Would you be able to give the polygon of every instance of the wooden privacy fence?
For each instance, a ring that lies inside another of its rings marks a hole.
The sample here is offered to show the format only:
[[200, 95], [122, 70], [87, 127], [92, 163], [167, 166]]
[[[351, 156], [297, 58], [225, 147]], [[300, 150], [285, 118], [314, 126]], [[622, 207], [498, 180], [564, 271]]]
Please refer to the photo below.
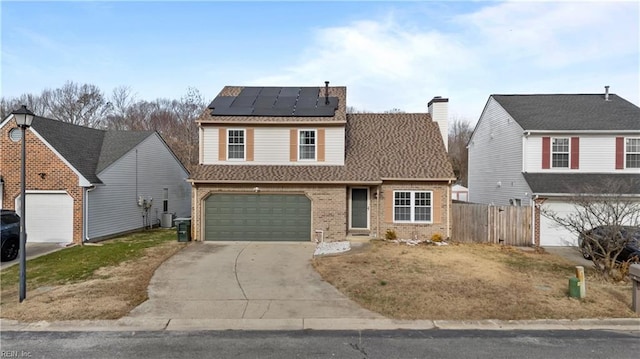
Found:
[[515, 246], [532, 246], [532, 207], [508, 206], [498, 206], [482, 204], [454, 203], [452, 207], [452, 241], [462, 242], [494, 243]]

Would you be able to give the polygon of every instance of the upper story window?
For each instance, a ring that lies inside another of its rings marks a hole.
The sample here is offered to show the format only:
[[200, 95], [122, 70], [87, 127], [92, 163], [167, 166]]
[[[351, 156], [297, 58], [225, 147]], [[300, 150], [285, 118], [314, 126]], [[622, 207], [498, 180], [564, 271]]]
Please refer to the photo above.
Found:
[[569, 168], [569, 153], [570, 149], [569, 144], [569, 138], [552, 138], [552, 168]]
[[640, 168], [640, 138], [626, 138], [626, 168]]
[[432, 192], [420, 191], [394, 191], [394, 205], [393, 209], [394, 213], [394, 222], [408, 222], [412, 223], [419, 222], [431, 222], [432, 210]]
[[239, 129], [229, 129], [227, 134], [228, 138], [227, 145], [228, 143], [228, 159], [236, 159], [245, 160], [245, 130]]
[[299, 160], [316, 160], [316, 130], [299, 130]]

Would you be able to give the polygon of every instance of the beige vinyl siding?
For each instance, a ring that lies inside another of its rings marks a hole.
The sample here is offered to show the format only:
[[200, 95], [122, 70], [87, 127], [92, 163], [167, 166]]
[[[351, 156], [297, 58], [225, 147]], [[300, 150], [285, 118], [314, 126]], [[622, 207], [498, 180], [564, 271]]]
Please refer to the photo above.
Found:
[[[344, 165], [345, 132], [343, 127], [315, 127], [317, 143], [316, 151], [317, 161], [298, 161], [298, 130], [305, 127], [253, 127], [233, 126], [239, 129], [246, 129], [246, 161], [226, 161], [226, 128], [206, 126], [202, 130], [202, 154], [203, 164], [224, 164], [239, 165], [249, 163], [256, 165]], [[221, 135], [222, 141], [218, 140]]]
[[468, 177], [469, 201], [480, 203], [508, 205], [509, 199], [516, 198], [521, 199], [522, 203], [528, 203], [530, 190], [522, 175], [523, 165], [523, 130], [499, 104], [491, 96], [479, 121], [469, 145], [468, 153], [469, 157], [469, 173]]

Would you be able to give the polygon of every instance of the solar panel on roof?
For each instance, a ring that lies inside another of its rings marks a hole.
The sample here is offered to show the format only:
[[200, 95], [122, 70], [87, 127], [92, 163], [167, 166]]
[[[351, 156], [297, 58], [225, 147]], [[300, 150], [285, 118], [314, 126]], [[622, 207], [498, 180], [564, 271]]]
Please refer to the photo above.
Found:
[[255, 109], [262, 108], [269, 108], [273, 107], [278, 97], [274, 96], [263, 96], [261, 95], [257, 97], [255, 102], [254, 102], [253, 106]]
[[230, 106], [233, 101], [234, 101], [235, 97], [227, 96], [219, 96], [214, 99], [209, 106], [209, 108], [225, 108]]
[[279, 108], [270, 108], [256, 109], [256, 110], [253, 115], [256, 116], [284, 116], [288, 117], [293, 115], [293, 107], [283, 107]]
[[296, 103], [296, 97], [291, 97], [293, 96], [288, 97], [284, 96], [279, 96], [275, 105], [276, 108], [290, 107], [293, 108], [293, 107]]
[[233, 102], [230, 107], [252, 107], [256, 99], [256, 96], [237, 96]]
[[300, 88], [298, 87], [283, 87], [280, 92], [279, 97], [298, 97], [299, 91], [300, 93]]
[[215, 98], [208, 108], [213, 108], [210, 115], [219, 116], [281, 116], [320, 117], [333, 116], [338, 106], [338, 97], [328, 97], [329, 103], [325, 104], [324, 92], [318, 87], [244, 87], [238, 96], [220, 96]]
[[280, 94], [281, 88], [282, 87], [263, 87], [260, 92], [259, 95], [260, 96], [277, 96]]
[[246, 87], [242, 89], [239, 95], [240, 96], [257, 96], [260, 92], [262, 89], [262, 87]]
[[252, 115], [253, 111], [253, 107], [228, 107], [226, 108], [216, 109], [212, 110], [211, 114], [214, 115], [219, 115], [240, 116], [248, 116]]

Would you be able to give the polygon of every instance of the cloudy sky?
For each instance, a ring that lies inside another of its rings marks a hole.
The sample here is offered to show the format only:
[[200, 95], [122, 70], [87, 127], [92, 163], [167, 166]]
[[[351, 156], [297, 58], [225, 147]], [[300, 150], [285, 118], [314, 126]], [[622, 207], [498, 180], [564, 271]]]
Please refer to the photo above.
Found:
[[1, 2], [1, 96], [10, 97], [60, 87], [67, 81], [98, 85], [107, 95], [117, 86], [129, 86], [139, 99], [181, 98], [190, 86], [197, 88], [207, 100], [213, 99], [224, 85], [305, 86], [322, 86], [325, 80], [348, 88], [348, 104], [362, 110], [381, 111], [397, 108], [409, 112], [424, 112], [430, 98], [438, 95], [450, 98], [450, 116], [476, 123], [489, 94], [532, 93], [603, 93], [605, 84], [612, 86], [610, 91], [640, 105], [640, 5], [638, 1], [472, 2], [405, 1], [401, 2], [272, 2], [229, 2], [209, 1], [187, 2], [150, 1], [70, 2]]

